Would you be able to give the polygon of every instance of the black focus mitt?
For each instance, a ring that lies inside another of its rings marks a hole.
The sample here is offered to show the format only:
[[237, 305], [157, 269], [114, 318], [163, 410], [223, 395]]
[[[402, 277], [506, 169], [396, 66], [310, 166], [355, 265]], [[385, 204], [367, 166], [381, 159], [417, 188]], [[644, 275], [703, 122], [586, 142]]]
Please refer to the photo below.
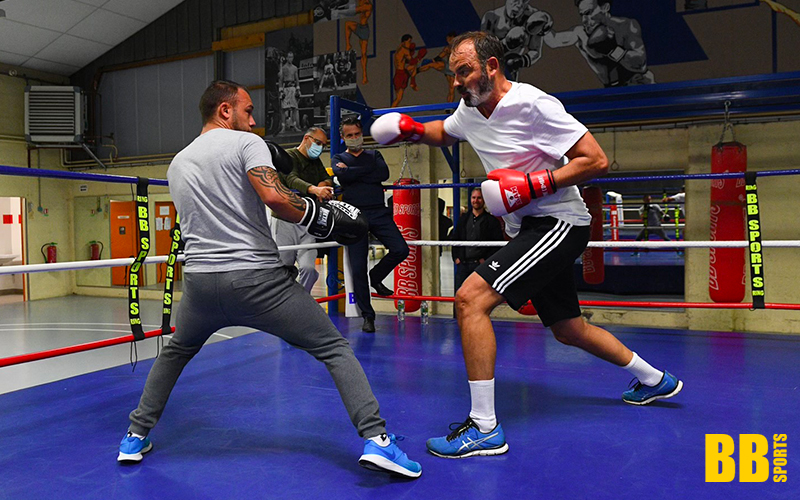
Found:
[[367, 219], [359, 209], [347, 203], [335, 200], [320, 202], [311, 198], [303, 198], [306, 203], [306, 210], [304, 216], [299, 224], [305, 228], [307, 233], [317, 238], [324, 239], [331, 237], [341, 244], [346, 245], [354, 244], [366, 236], [369, 226]]
[[274, 142], [269, 140], [264, 140], [272, 156], [273, 163], [278, 172], [285, 175], [290, 173], [293, 169], [293, 162], [291, 157], [281, 146]]

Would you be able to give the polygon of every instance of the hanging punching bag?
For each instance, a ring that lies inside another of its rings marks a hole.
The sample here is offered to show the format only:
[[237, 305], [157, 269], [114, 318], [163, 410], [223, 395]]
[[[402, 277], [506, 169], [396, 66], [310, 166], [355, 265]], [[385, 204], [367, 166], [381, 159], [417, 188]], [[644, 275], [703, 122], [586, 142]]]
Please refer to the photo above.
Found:
[[[590, 239], [592, 241], [603, 241], [604, 237], [603, 224], [603, 195], [600, 187], [594, 186], [585, 186], [582, 191], [582, 195], [592, 217]], [[601, 284], [604, 280], [604, 249], [587, 247], [584, 251], [582, 256], [583, 270], [583, 279], [588, 284]]]
[[[710, 198], [710, 240], [715, 241], [739, 241], [745, 239], [745, 183], [744, 178], [712, 179]], [[713, 302], [740, 302], [744, 299], [746, 274], [744, 248], [710, 248], [709, 253], [709, 296]], [[745, 172], [747, 167], [747, 155], [745, 146], [737, 142], [719, 143], [712, 148], [711, 165], [711, 173]]]
[[[393, 214], [394, 220], [405, 240], [419, 240], [421, 236], [420, 189], [396, 189], [393, 194]], [[394, 269], [394, 292], [396, 296], [419, 296], [422, 292], [422, 275], [420, 246], [409, 246], [409, 256]], [[405, 300], [405, 312], [416, 312], [420, 307], [420, 301]], [[418, 180], [411, 178], [400, 178], [393, 184], [400, 185], [420, 184]], [[394, 304], [397, 308], [397, 300]]]

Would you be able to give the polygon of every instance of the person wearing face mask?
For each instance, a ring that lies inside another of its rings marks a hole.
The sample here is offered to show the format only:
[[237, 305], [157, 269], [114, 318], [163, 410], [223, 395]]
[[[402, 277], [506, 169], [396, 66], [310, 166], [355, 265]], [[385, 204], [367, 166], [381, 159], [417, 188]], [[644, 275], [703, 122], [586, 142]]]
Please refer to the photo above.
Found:
[[[331, 200], [333, 196], [333, 181], [319, 158], [327, 141], [327, 135], [320, 127], [311, 127], [305, 133], [302, 141], [298, 147], [286, 151], [292, 159], [293, 167], [291, 172], [285, 176], [280, 174], [281, 181], [288, 187], [297, 191], [303, 196], [315, 196], [320, 202]], [[286, 266], [294, 266], [296, 261], [299, 272], [298, 281], [309, 293], [319, 277], [315, 264], [317, 251], [313, 249], [281, 251], [281, 259]], [[302, 230], [295, 224], [285, 220], [273, 212], [272, 236], [278, 246], [283, 246], [315, 243], [316, 239]]]
[[387, 248], [388, 253], [367, 273], [367, 263], [369, 243], [367, 235], [356, 243], [349, 246], [349, 262], [354, 284], [353, 288], [356, 301], [364, 319], [362, 330], [368, 332], [375, 332], [375, 310], [371, 307], [369, 285], [380, 295], [387, 296], [392, 295], [393, 291], [381, 283], [395, 267], [408, 257], [409, 249], [393, 219], [392, 209], [386, 207], [382, 182], [389, 178], [389, 169], [381, 154], [377, 150], [367, 151], [363, 149], [362, 125], [358, 117], [346, 117], [341, 121], [340, 133], [347, 147], [346, 152], [335, 155], [331, 160], [332, 167], [343, 189], [343, 200], [359, 208], [369, 221], [369, 231]]

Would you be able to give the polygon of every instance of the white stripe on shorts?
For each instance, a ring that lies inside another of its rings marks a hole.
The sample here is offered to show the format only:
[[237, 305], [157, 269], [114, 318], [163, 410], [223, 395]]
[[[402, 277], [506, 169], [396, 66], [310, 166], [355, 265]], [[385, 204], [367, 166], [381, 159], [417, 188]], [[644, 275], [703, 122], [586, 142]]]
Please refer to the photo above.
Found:
[[536, 244], [508, 269], [496, 279], [492, 287], [500, 294], [503, 294], [509, 285], [513, 283], [519, 277], [527, 272], [543, 258], [560, 245], [573, 225], [559, 219], [557, 224], [540, 240]]

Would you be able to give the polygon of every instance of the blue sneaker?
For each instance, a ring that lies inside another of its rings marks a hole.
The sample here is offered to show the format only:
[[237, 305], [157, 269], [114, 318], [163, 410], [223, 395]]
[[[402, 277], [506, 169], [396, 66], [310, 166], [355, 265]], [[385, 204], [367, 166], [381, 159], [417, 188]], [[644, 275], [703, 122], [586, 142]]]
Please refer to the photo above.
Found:
[[359, 465], [368, 469], [373, 470], [392, 473], [411, 478], [416, 478], [420, 476], [422, 471], [420, 464], [409, 459], [406, 454], [397, 446], [396, 442], [405, 438], [402, 436], [396, 436], [393, 434], [385, 434], [381, 436], [390, 440], [390, 444], [385, 447], [379, 445], [370, 439], [366, 439], [363, 453], [359, 460]]
[[477, 455], [499, 455], [507, 452], [508, 448], [501, 425], [499, 424], [491, 431], [487, 433], [481, 433], [473, 419], [469, 418], [463, 423], [457, 423], [451, 424], [450, 429], [454, 431], [446, 437], [432, 438], [427, 441], [427, 448], [434, 455], [446, 458], [465, 458]]
[[683, 382], [679, 380], [674, 376], [666, 371], [665, 371], [660, 383], [654, 387], [647, 386], [635, 379], [635, 384], [621, 395], [624, 402], [635, 405], [644, 405], [656, 400], [670, 398], [676, 395], [682, 390]]
[[131, 432], [128, 432], [121, 442], [119, 449], [118, 462], [125, 463], [138, 463], [143, 459], [143, 455], [151, 450], [153, 446], [148, 436], [142, 439], [133, 436]]

